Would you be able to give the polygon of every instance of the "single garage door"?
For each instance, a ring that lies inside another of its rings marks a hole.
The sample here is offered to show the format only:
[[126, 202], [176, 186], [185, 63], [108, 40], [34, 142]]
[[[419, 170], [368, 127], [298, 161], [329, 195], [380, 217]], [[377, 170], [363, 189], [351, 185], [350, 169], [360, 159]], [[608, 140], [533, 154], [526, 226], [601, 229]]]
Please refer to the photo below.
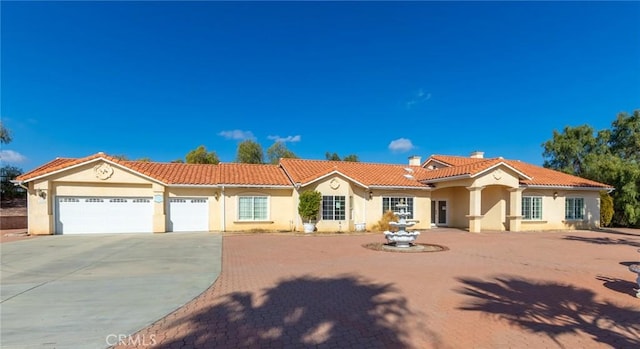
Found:
[[205, 198], [169, 198], [169, 225], [168, 230], [175, 232], [198, 231], [209, 231], [209, 217], [208, 200]]
[[111, 197], [56, 197], [56, 234], [112, 233], [151, 233], [153, 228], [153, 206], [151, 198]]

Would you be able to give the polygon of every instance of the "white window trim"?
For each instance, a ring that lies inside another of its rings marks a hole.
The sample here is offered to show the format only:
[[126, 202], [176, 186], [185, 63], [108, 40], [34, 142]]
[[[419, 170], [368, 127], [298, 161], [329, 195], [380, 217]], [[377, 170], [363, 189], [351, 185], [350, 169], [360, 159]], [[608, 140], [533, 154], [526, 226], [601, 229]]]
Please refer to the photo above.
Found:
[[[237, 209], [237, 213], [236, 217], [238, 222], [262, 222], [269, 221], [270, 217], [270, 207], [271, 205], [270, 200], [270, 196], [266, 195], [259, 195], [241, 195], [237, 196], [236, 204]], [[256, 197], [261, 198], [266, 198], [267, 203], [266, 212], [266, 217], [263, 219], [255, 219], [255, 212], [252, 206], [252, 213], [253, 219], [244, 219], [240, 218], [240, 202], [241, 198], [248, 198], [248, 197], [256, 199]]]
[[[522, 196], [522, 199], [529, 198], [531, 201], [531, 208], [532, 218], [526, 218], [525, 219], [526, 215], [524, 211], [524, 204], [522, 204], [521, 213], [523, 222], [524, 221], [542, 221], [544, 217], [544, 197], [542, 196], [535, 195], [531, 195], [529, 196]], [[533, 215], [533, 199], [535, 198], [539, 198], [540, 200], [540, 217], [538, 218], [534, 218]]]
[[[413, 203], [411, 209], [412, 207], [411, 215], [408, 219], [412, 220], [415, 219], [415, 205], [416, 201], [414, 196], [402, 195], [385, 195], [381, 197], [382, 212], [383, 210], [382, 214], [384, 214], [384, 199], [389, 199], [389, 204], [391, 207], [391, 199], [412, 199]], [[391, 212], [396, 212], [395, 208], [390, 207]]]
[[[348, 197], [344, 195], [322, 195], [322, 198], [320, 212], [320, 220], [329, 221], [345, 221], [349, 218], [347, 216], [348, 212], [347, 207], [346, 208], [347, 204]], [[333, 208], [332, 215], [333, 218], [329, 219], [325, 219], [324, 216], [324, 198], [326, 197], [332, 197], [334, 206]], [[335, 208], [335, 202], [337, 197], [342, 198], [343, 198], [344, 206], [343, 211], [344, 209], [344, 219], [336, 219]]]
[[[585, 219], [586, 212], [586, 206], [584, 197], [566, 197], [565, 200], [565, 221], [581, 221]], [[582, 201], [581, 214], [582, 217], [578, 218], [571, 218], [567, 217], [567, 206], [568, 200], [574, 200], [574, 208], [575, 206], [575, 200], [577, 199], [581, 199]]]

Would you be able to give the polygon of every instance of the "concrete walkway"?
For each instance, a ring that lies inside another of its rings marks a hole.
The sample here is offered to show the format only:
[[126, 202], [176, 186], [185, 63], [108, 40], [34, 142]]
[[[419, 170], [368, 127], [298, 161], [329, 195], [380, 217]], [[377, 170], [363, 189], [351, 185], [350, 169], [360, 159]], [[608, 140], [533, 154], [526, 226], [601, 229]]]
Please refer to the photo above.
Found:
[[422, 349], [495, 348], [640, 348], [640, 299], [634, 297], [635, 275], [628, 271], [628, 265], [640, 261], [640, 230], [601, 232], [470, 233], [452, 229], [435, 229], [421, 233], [418, 242], [446, 245], [449, 251], [429, 253], [398, 253], [375, 251], [363, 248], [363, 244], [384, 241], [382, 235], [302, 236], [260, 234], [224, 236], [223, 262], [224, 270], [211, 288], [185, 306], [140, 332], [133, 339], [153, 339], [155, 343], [138, 344], [126, 340], [121, 342], [123, 348], [418, 348]]
[[208, 288], [217, 278], [221, 269], [221, 235], [208, 233], [174, 233], [170, 234], [119, 234], [80, 236], [52, 236], [1, 244], [1, 280], [0, 305], [1, 321], [0, 348], [104, 348], [114, 344], [185, 304]]

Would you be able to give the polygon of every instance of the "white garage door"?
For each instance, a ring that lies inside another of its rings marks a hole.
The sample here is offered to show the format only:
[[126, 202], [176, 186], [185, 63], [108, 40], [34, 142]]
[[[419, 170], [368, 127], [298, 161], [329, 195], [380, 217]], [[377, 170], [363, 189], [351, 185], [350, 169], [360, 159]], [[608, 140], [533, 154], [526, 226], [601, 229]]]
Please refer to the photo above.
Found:
[[153, 206], [151, 198], [99, 197], [57, 197], [56, 204], [56, 234], [65, 234], [104, 233], [125, 233], [152, 232], [152, 226]]
[[209, 217], [208, 200], [204, 198], [169, 198], [169, 231], [177, 232], [196, 231], [209, 231]]

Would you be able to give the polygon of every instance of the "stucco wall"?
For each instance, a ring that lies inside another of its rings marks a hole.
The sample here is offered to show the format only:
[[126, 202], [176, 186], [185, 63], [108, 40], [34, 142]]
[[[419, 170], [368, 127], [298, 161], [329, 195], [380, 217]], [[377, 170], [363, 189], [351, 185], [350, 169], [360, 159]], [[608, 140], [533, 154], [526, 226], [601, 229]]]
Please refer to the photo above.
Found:
[[502, 186], [488, 186], [483, 189], [481, 202], [482, 202], [481, 214], [483, 215], [482, 221], [482, 230], [492, 230], [503, 231], [507, 230], [506, 212], [508, 211], [509, 193], [506, 187]]
[[[522, 196], [542, 196], [542, 220], [523, 220], [521, 227], [523, 231], [565, 230], [566, 229], [591, 229], [599, 227], [600, 223], [600, 201], [599, 192], [595, 191], [536, 189], [527, 189], [523, 191]], [[578, 198], [584, 198], [585, 208], [585, 216], [583, 220], [565, 220], [565, 203], [567, 197]], [[556, 198], [553, 197], [555, 192], [558, 194]]]
[[[51, 203], [52, 199], [50, 195], [48, 195], [49, 181], [38, 181], [29, 183], [28, 198], [28, 233], [32, 235], [47, 235], [53, 233], [53, 211]], [[36, 188], [46, 195], [44, 198], [37, 193]]]
[[[296, 218], [294, 215], [293, 204], [292, 189], [275, 189], [253, 188], [226, 188], [224, 191], [224, 203], [216, 203], [219, 205], [224, 205], [224, 223], [226, 231], [248, 231], [255, 230], [278, 231], [292, 231], [295, 227]], [[253, 195], [260, 196], [267, 196], [269, 201], [268, 206], [269, 213], [267, 221], [240, 221], [238, 218], [238, 197], [244, 195], [249, 196]]]
[[368, 203], [367, 210], [368, 214], [367, 227], [369, 229], [377, 224], [383, 215], [383, 197], [411, 197], [414, 201], [414, 212], [413, 220], [417, 223], [409, 229], [423, 230], [430, 229], [431, 215], [431, 191], [427, 190], [399, 189], [382, 190], [378, 189], [373, 191], [373, 198]]

